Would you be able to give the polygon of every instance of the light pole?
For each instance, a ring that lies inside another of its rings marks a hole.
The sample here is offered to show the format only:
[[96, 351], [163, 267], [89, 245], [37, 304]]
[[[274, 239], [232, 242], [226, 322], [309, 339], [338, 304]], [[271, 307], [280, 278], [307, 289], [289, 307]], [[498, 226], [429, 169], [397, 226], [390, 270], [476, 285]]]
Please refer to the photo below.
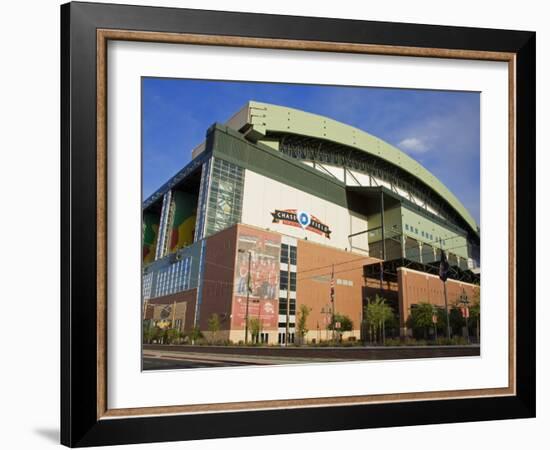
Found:
[[463, 306], [462, 311], [464, 319], [465, 317], [466, 329], [466, 338], [468, 343], [470, 343], [469, 334], [468, 320], [469, 316], [469, 310], [468, 306], [470, 302], [464, 288], [463, 287], [462, 293], [460, 296], [459, 300], [460, 302]]
[[332, 343], [334, 346], [335, 342], [335, 335], [336, 337], [335, 330], [336, 326], [335, 317], [335, 289], [334, 268], [334, 263], [332, 266], [331, 280], [331, 284], [330, 297], [332, 308], [332, 315], [331, 319], [332, 325]]
[[437, 342], [437, 337], [438, 339], [437, 332], [437, 324], [438, 320], [437, 311], [437, 307], [434, 305], [432, 305], [432, 321], [434, 325], [434, 333], [436, 344]]
[[441, 261], [440, 259], [439, 276], [443, 283], [444, 291], [444, 298], [446, 318], [447, 337], [450, 341], [451, 336], [450, 329], [450, 322], [449, 315], [447, 294], [446, 283], [447, 277], [448, 279], [449, 265], [444, 251], [442, 248], [442, 242], [440, 237], [439, 241], [440, 243]]
[[443, 281], [444, 289], [444, 298], [445, 306], [446, 318], [447, 338], [451, 340], [451, 333], [450, 322], [448, 306], [448, 301], [446, 285], [446, 280]]
[[328, 316], [332, 314], [332, 309], [331, 311], [330, 305], [326, 305], [321, 309], [320, 313], [325, 315], [326, 337], [327, 342], [328, 340], [328, 335], [329, 327]]
[[[252, 251], [248, 250], [248, 262], [247, 285], [246, 307], [245, 312], [245, 345], [247, 344], [248, 340], [248, 336], [249, 304], [250, 288], [250, 284], [251, 256], [251, 252]], [[238, 252], [241, 253], [246, 253], [246, 250], [242, 249], [239, 249]]]
[[263, 333], [262, 327], [261, 314], [261, 298], [258, 298], [258, 335], [257, 339], [259, 344], [261, 344], [263, 343], [261, 338]]

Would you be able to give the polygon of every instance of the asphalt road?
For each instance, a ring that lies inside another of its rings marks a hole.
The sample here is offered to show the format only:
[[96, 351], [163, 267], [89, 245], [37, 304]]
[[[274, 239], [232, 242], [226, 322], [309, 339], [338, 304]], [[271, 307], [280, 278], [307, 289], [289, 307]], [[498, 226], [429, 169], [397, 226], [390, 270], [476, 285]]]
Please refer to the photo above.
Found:
[[202, 368], [225, 367], [252, 365], [248, 362], [222, 361], [203, 361], [180, 359], [169, 359], [154, 357], [143, 357], [143, 370], [164, 370], [185, 369]]
[[284, 358], [328, 358], [333, 359], [356, 360], [401, 359], [443, 357], [470, 356], [480, 356], [480, 345], [460, 346], [406, 346], [384, 347], [366, 347], [362, 346], [348, 347], [282, 347], [270, 346], [266, 347], [224, 346], [206, 346], [149, 344], [142, 346], [144, 350], [196, 353], [204, 355], [210, 354], [227, 355], [235, 356], [235, 355]]
[[448, 346], [400, 347], [352, 347], [344, 348], [340, 347], [326, 348], [298, 347], [258, 347], [166, 345], [154, 345], [144, 345], [143, 349], [144, 355], [143, 370], [151, 370], [226, 367], [253, 365], [270, 365], [333, 362], [368, 360], [379, 360], [452, 357], [465, 356], [480, 356], [480, 346]]

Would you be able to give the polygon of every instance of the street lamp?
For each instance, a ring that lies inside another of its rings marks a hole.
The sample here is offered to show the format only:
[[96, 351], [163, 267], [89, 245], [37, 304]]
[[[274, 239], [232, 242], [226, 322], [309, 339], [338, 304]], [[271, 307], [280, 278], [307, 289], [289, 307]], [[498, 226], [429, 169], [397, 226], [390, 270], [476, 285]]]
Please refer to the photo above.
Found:
[[469, 334], [468, 317], [469, 319], [469, 310], [468, 306], [470, 302], [464, 288], [463, 287], [462, 292], [462, 293], [459, 298], [459, 302], [463, 305], [462, 308], [462, 314], [465, 319], [466, 325], [466, 334], [467, 342], [470, 343]]
[[249, 305], [250, 285], [250, 281], [251, 259], [251, 251], [249, 250], [247, 251], [243, 249], [238, 249], [239, 254], [240, 253], [244, 253], [248, 252], [248, 261], [247, 284], [247, 294], [246, 298], [245, 321], [245, 345], [247, 344], [248, 340], [248, 331], [249, 309]]
[[325, 314], [326, 334], [326, 339], [328, 342], [328, 333], [329, 327], [328, 316], [331, 315], [332, 315], [332, 310], [330, 306], [331, 305], [326, 305], [320, 310], [321, 314]]
[[439, 238], [441, 257], [439, 269], [439, 277], [443, 283], [444, 297], [445, 309], [446, 317], [447, 339], [451, 339], [451, 334], [449, 314], [446, 283], [448, 277], [449, 269], [449, 264], [444, 251], [442, 247], [442, 242], [441, 238]]
[[432, 305], [432, 322], [434, 326], [434, 333], [436, 344], [437, 342], [438, 337], [437, 334], [437, 327], [438, 317], [437, 312], [438, 314], [438, 308], [434, 305]]

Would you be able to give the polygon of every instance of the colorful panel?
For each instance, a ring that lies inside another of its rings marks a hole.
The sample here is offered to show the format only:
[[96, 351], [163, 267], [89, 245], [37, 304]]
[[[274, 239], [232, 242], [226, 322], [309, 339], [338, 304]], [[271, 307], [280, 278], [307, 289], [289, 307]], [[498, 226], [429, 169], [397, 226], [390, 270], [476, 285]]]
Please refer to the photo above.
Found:
[[160, 218], [159, 214], [145, 211], [143, 214], [143, 221], [142, 225], [143, 229], [143, 263], [147, 264], [153, 262], [155, 259], [155, 255], [158, 235]]
[[171, 253], [188, 246], [192, 244], [194, 240], [195, 228], [197, 209], [197, 200], [196, 196], [180, 191], [174, 191], [173, 199], [174, 205], [174, 213], [169, 250]]

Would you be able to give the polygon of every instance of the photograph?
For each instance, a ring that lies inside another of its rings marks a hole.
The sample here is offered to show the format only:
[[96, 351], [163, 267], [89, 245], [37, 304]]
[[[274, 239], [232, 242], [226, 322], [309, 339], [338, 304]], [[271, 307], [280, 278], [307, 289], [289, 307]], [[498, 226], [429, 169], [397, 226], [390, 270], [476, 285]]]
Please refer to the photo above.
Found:
[[[532, 253], [536, 247], [535, 204], [536, 34], [526, 22], [499, 23], [500, 15], [450, 23], [441, 15], [411, 19], [372, 16], [370, 8], [347, 18], [315, 11], [223, 10], [72, 2], [61, 7], [61, 160], [60, 442], [72, 447], [247, 437], [304, 436], [343, 430], [392, 429], [390, 440], [423, 426], [483, 422], [483, 432], [491, 421], [533, 418], [536, 414], [536, 317], [536, 278]], [[398, 445], [417, 441], [407, 436]]]
[[462, 91], [151, 77], [141, 77], [142, 258], [141, 265], [142, 371], [169, 370], [426, 358], [480, 357], [481, 328], [480, 205], [480, 91]]

